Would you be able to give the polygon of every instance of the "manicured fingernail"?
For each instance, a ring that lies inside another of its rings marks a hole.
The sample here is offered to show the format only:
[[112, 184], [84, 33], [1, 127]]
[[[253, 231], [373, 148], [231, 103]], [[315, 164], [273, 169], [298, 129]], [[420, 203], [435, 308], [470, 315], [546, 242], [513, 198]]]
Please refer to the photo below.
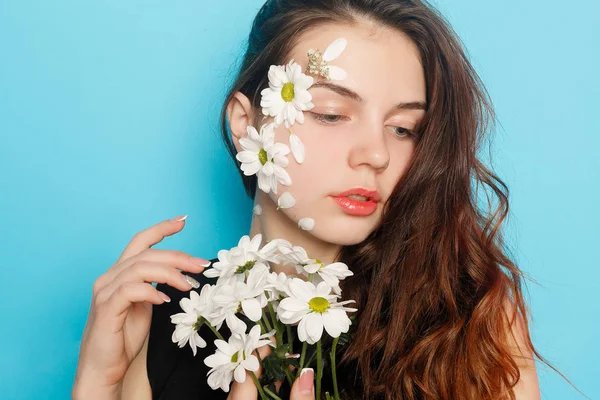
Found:
[[300, 390], [302, 394], [307, 395], [312, 395], [314, 391], [314, 372], [312, 368], [303, 368], [299, 377], [300, 383]]
[[203, 267], [207, 267], [211, 265], [211, 262], [201, 258], [194, 257], [190, 260], [193, 264], [198, 265], [199, 265]]
[[159, 291], [159, 295], [164, 301], [168, 303], [172, 301], [171, 300], [170, 297], [163, 293]]
[[185, 215], [183, 216], [179, 216], [172, 219], [172, 220], [177, 222], [185, 220], [188, 216], [189, 215]]
[[200, 286], [199, 282], [190, 276], [184, 274], [183, 276], [185, 280], [192, 288], [196, 289], [200, 287]]

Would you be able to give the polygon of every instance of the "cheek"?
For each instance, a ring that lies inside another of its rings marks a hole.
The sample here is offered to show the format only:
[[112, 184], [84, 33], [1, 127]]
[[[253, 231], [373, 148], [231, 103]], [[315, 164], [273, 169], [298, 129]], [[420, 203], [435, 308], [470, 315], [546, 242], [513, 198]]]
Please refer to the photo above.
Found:
[[[332, 191], [336, 189], [329, 187], [328, 179], [335, 181], [335, 176], [339, 177], [346, 162], [345, 157], [346, 151], [338, 135], [331, 134], [321, 126], [305, 121], [305, 123], [294, 125], [293, 130], [305, 146], [305, 158], [303, 164], [298, 164], [291, 152], [287, 155], [289, 163], [286, 169], [292, 180], [292, 185], [289, 187], [290, 191], [309, 190], [315, 191], [324, 190]], [[283, 127], [278, 127], [276, 131], [276, 141], [285, 144], [289, 147], [289, 131]]]

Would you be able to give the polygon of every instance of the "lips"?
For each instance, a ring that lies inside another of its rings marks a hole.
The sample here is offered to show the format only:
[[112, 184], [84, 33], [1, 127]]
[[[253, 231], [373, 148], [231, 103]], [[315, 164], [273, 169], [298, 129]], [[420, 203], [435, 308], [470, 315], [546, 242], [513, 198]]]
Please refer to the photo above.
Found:
[[376, 190], [369, 190], [362, 188], [354, 188], [331, 196], [335, 197], [346, 197], [352, 195], [357, 195], [366, 197], [368, 200], [376, 203], [380, 201], [381, 197], [379, 192]]
[[[362, 188], [355, 188], [331, 196], [342, 210], [348, 214], [358, 216], [367, 216], [372, 214], [376, 211], [380, 197], [379, 191], [373, 190], [369, 190]], [[364, 196], [368, 199], [364, 201], [349, 198], [350, 195]]]

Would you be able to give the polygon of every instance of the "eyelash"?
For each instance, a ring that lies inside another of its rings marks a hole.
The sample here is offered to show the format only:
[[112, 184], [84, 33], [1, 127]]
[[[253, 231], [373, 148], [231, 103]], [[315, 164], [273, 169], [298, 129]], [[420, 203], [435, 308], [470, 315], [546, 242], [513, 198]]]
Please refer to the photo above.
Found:
[[[327, 120], [327, 117], [344, 117], [342, 115], [332, 114], [321, 114], [313, 112], [310, 112], [317, 121], [327, 124], [337, 122], [341, 119], [337, 118], [335, 121]], [[397, 133], [397, 129], [402, 129], [406, 135], [407, 136], [415, 136], [414, 132], [405, 128], [399, 127], [394, 127], [394, 129]], [[395, 136], [401, 137], [405, 137], [398, 134]]]

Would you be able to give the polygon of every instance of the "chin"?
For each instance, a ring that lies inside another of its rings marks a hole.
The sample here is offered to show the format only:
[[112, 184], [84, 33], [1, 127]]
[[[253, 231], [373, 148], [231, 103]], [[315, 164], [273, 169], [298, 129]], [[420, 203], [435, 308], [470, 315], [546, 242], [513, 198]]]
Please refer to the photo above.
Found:
[[369, 221], [358, 221], [348, 218], [348, 221], [338, 222], [329, 221], [327, 222], [321, 222], [321, 226], [317, 226], [319, 221], [317, 221], [314, 229], [310, 233], [319, 239], [327, 242], [343, 246], [348, 246], [358, 244], [364, 241], [376, 227]]

